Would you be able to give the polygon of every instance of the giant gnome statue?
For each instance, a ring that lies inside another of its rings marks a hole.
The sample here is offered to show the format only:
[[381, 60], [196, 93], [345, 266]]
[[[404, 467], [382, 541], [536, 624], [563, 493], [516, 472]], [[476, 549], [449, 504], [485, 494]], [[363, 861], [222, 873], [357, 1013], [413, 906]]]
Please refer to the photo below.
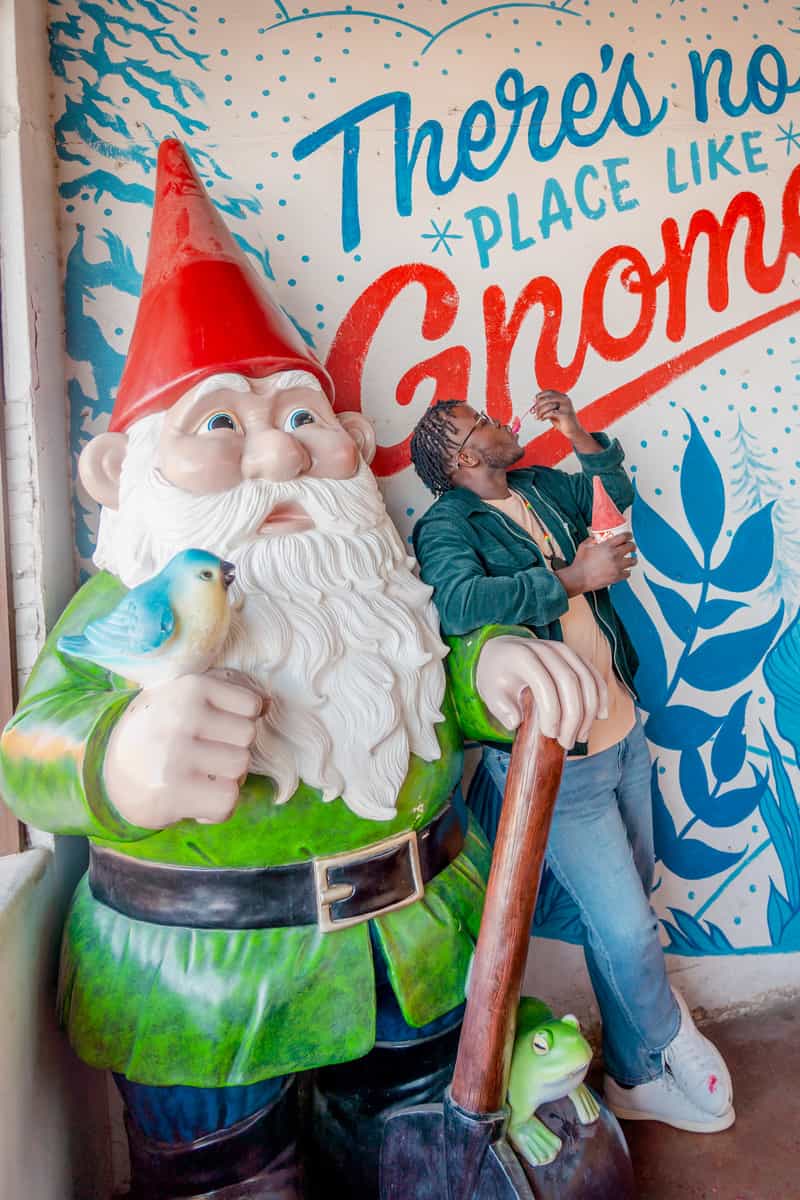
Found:
[[[101, 508], [94, 576], [81, 588], [50, 635], [2, 741], [2, 793], [20, 817], [36, 827], [90, 838], [90, 869], [76, 890], [64, 933], [60, 986], [63, 1019], [76, 1052], [89, 1064], [112, 1071], [124, 1101], [135, 1197], [296, 1198], [313, 1194], [300, 1154], [313, 1125], [326, 1196], [374, 1197], [382, 1115], [395, 1103], [438, 1098], [451, 1073], [488, 864], [488, 848], [477, 830], [463, 827], [451, 800], [462, 773], [462, 738], [511, 740], [523, 687], [531, 686], [546, 730], [566, 743], [575, 737], [576, 686], [570, 666], [521, 630], [492, 626], [443, 646], [431, 598], [388, 515], [369, 466], [375, 440], [364, 416], [333, 411], [333, 382], [271, 298], [211, 204], [179, 141], [160, 146], [151, 239], [138, 315], [109, 427], [84, 448], [79, 473]], [[190, 547], [220, 556], [234, 566], [230, 630], [213, 668], [139, 687], [134, 673], [68, 654], [62, 647]], [[297, 1080], [316, 1068], [313, 1096], [299, 1107]]]

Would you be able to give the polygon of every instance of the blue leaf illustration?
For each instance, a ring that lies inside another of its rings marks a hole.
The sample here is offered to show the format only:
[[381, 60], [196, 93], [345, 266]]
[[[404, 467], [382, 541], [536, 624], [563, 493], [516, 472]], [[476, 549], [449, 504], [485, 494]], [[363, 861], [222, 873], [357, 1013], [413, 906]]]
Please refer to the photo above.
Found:
[[737, 825], [751, 814], [760, 802], [767, 785], [767, 776], [759, 773], [751, 764], [756, 781], [754, 785], [708, 795], [705, 799], [695, 803], [693, 807], [696, 814], [706, 825], [715, 828], [728, 828]]
[[770, 892], [767, 907], [767, 920], [771, 943], [775, 946], [780, 944], [786, 927], [795, 915], [794, 911], [785, 897], [776, 886], [774, 880], [770, 879]]
[[792, 841], [787, 829], [785, 821], [771, 788], [767, 787], [764, 791], [759, 806], [763, 820], [772, 840], [774, 849], [781, 864], [789, 902], [796, 907], [800, 907], [800, 881]]
[[698, 920], [692, 915], [680, 909], [670, 908], [669, 910], [675, 922], [674, 925], [666, 919], [662, 919], [662, 925], [669, 936], [668, 951], [688, 956], [729, 954], [736, 953], [735, 948], [720, 928], [711, 922]]
[[800, 912], [796, 912], [786, 924], [783, 930], [780, 945], [780, 949], [785, 952], [796, 951], [800, 948]]
[[697, 623], [700, 628], [705, 629], [716, 628], [737, 610], [748, 606], [741, 602], [719, 599], [713, 599], [703, 604], [697, 615]]
[[783, 602], [775, 613], [765, 624], [745, 630], [709, 638], [683, 662], [682, 677], [690, 686], [707, 691], [723, 690], [733, 686], [749, 676], [757, 667], [768, 650], [783, 619]]
[[721, 873], [736, 865], [747, 851], [747, 844], [740, 852], [731, 852], [721, 851], [697, 839], [685, 838], [677, 841], [662, 858], [668, 869], [681, 878], [694, 880], [709, 878]]
[[682, 705], [672, 705], [651, 713], [645, 725], [646, 736], [656, 744], [668, 749], [682, 750], [703, 745], [716, 733], [724, 718], [715, 716], [702, 710]]
[[747, 846], [740, 852], [724, 852], [696, 839], [678, 837], [672, 817], [664, 801], [658, 781], [657, 759], [651, 770], [651, 795], [653, 807], [655, 854], [673, 874], [685, 879], [703, 879], [720, 873], [737, 864], [746, 852]]
[[699, 583], [703, 577], [703, 571], [687, 543], [641, 496], [637, 490], [632, 509], [632, 526], [635, 540], [642, 556], [668, 578], [685, 583]]
[[664, 617], [672, 632], [684, 643], [688, 642], [695, 630], [696, 624], [694, 611], [686, 599], [678, 592], [656, 583], [645, 574], [646, 581], [657, 601]]
[[774, 500], [746, 519], [737, 529], [727, 554], [722, 563], [711, 572], [711, 581], [718, 588], [738, 593], [749, 591], [759, 586], [767, 576], [772, 565], [773, 557], [774, 538], [771, 516]]
[[656, 757], [651, 766], [651, 799], [653, 811], [654, 837], [656, 859], [662, 859], [662, 848], [668, 846], [677, 840], [677, 831], [671, 815], [664, 801], [659, 782], [658, 771], [659, 762]]
[[751, 692], [746, 692], [734, 703], [713, 744], [711, 758], [711, 768], [715, 778], [721, 782], [728, 782], [738, 774], [744, 762], [746, 751], [746, 739], [744, 735], [744, 723], [747, 705]]
[[776, 725], [779, 732], [793, 747], [796, 760], [800, 766], [800, 613], [798, 613], [767, 655], [764, 665], [764, 678], [774, 696]]
[[613, 606], [620, 616], [635, 646], [640, 662], [635, 681], [641, 705], [647, 711], [658, 709], [664, 702], [667, 690], [667, 666], [661, 639], [657, 629], [649, 614], [628, 583], [619, 583], [612, 589]]
[[775, 786], [777, 806], [786, 835], [777, 839], [762, 805], [762, 814], [773, 838], [774, 846], [782, 867], [789, 900], [796, 909], [800, 909], [800, 836], [800, 813], [798, 801], [779, 751], [767, 728], [762, 721], [762, 729], [770, 756]]
[[687, 413], [691, 429], [690, 439], [681, 465], [680, 482], [681, 495], [688, 522], [704, 551], [707, 559], [717, 540], [723, 524], [725, 509], [725, 495], [721, 473], [692, 417]]
[[688, 748], [682, 752], [680, 759], [679, 776], [680, 787], [684, 800], [691, 811], [702, 818], [702, 811], [708, 806], [709, 794], [706, 770], [699, 752], [696, 748]]

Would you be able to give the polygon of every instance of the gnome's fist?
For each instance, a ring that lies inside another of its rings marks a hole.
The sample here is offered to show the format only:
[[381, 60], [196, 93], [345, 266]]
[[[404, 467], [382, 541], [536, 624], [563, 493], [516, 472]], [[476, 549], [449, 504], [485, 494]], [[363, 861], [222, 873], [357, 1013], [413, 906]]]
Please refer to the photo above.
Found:
[[564, 644], [508, 635], [486, 641], [479, 658], [476, 675], [477, 690], [492, 714], [509, 730], [516, 729], [521, 719], [521, 694], [527, 688], [531, 690], [541, 732], [546, 736], [554, 738], [566, 749], [571, 749], [576, 741], [586, 741], [594, 719], [607, 717], [607, 692], [605, 683], [595, 670]]
[[217, 671], [201, 675], [188, 675], [154, 688], [142, 690], [119, 720], [110, 738], [104, 766], [104, 781], [110, 801], [125, 820], [144, 828], [160, 829], [184, 818], [216, 823], [224, 821], [235, 811], [240, 783], [249, 770], [251, 746], [256, 734], [256, 722], [262, 710], [263, 698], [237, 681], [235, 672]]

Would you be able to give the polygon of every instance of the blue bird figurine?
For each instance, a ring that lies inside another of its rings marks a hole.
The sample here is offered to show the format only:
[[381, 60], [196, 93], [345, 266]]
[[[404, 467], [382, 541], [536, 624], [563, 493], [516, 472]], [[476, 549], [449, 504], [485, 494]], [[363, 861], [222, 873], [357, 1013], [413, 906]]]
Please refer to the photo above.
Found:
[[235, 576], [234, 565], [204, 550], [188, 549], [174, 556], [160, 573], [129, 591], [110, 613], [89, 623], [81, 635], [59, 637], [57, 647], [60, 652], [89, 661], [136, 683], [141, 687], [152, 687], [187, 674], [202, 673], [212, 666], [228, 634], [231, 616], [227, 591]]

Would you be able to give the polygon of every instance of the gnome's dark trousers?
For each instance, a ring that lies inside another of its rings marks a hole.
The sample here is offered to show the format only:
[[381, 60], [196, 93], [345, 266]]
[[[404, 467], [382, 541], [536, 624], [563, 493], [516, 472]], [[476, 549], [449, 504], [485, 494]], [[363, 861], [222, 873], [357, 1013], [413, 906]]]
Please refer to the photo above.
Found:
[[440, 1100], [453, 1074], [463, 1005], [419, 1030], [406, 1024], [387, 979], [385, 964], [375, 945], [377, 1012], [376, 1046], [365, 1058], [292, 1078], [285, 1075], [241, 1088], [150, 1087], [114, 1076], [125, 1104], [132, 1169], [132, 1200], [176, 1200], [180, 1197], [212, 1197], [216, 1200], [333, 1200], [377, 1200], [378, 1160], [384, 1122], [392, 1112], [409, 1105]]

